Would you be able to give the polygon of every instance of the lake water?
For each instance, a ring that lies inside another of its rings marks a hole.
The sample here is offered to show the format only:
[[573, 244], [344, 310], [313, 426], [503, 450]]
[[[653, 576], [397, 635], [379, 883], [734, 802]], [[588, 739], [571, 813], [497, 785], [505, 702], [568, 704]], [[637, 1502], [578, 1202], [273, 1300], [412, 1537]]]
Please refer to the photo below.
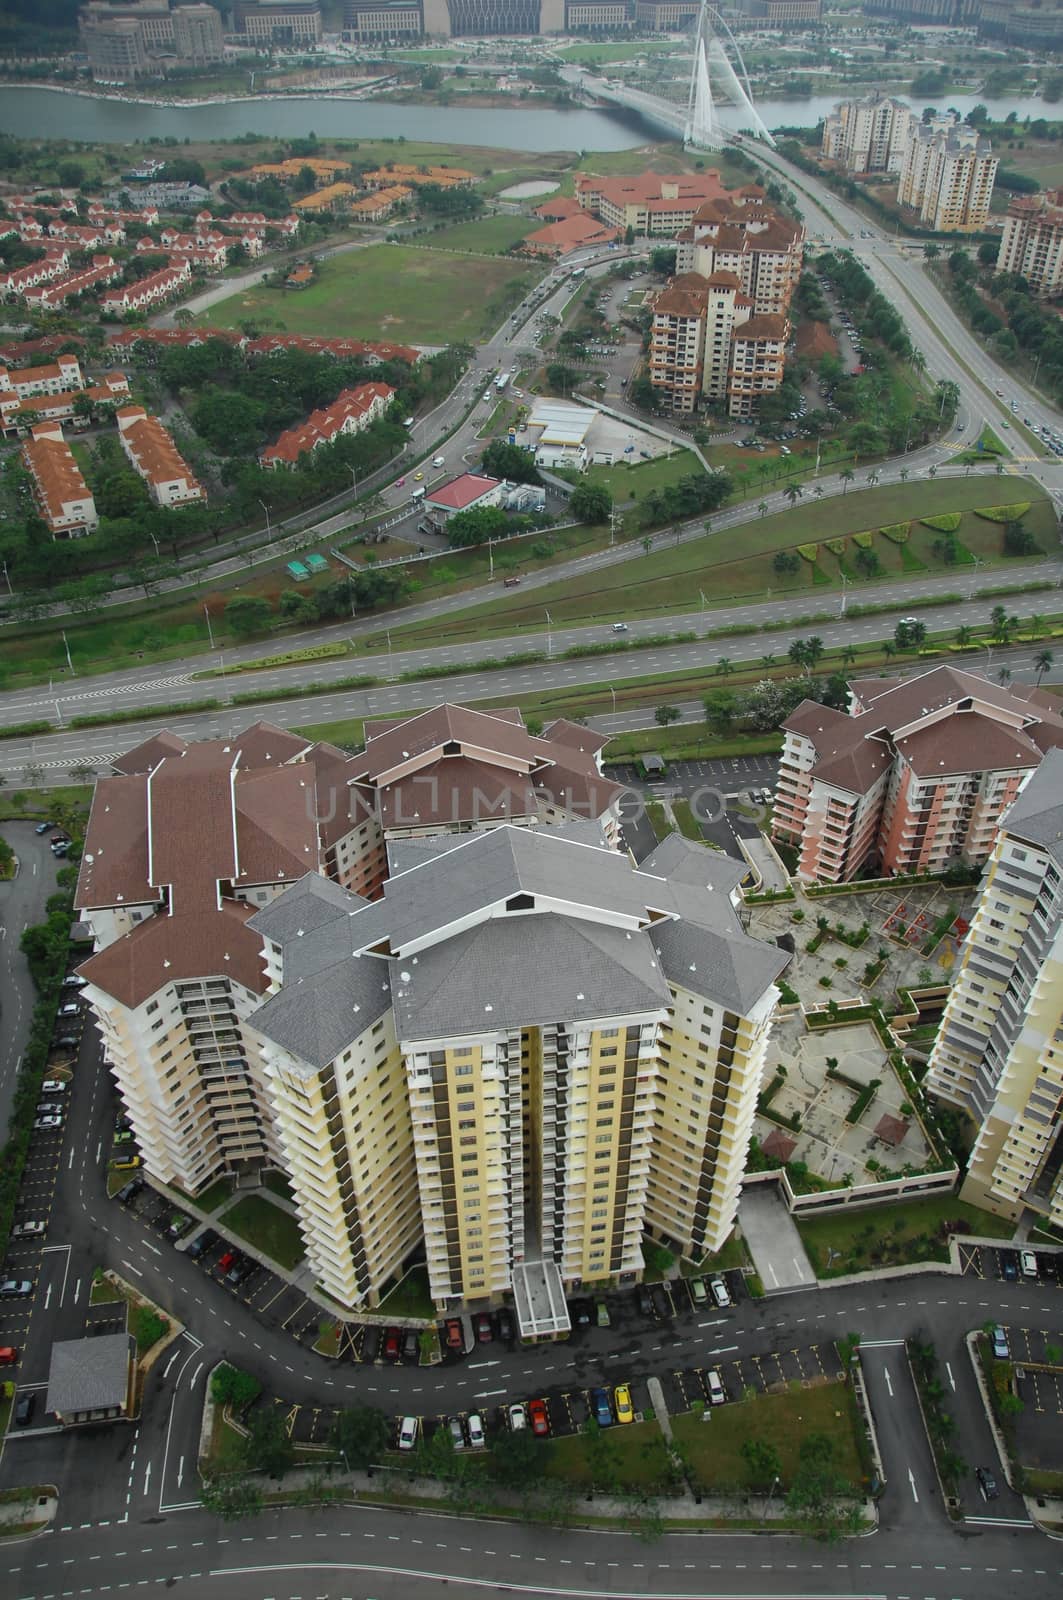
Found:
[[[231, 139], [251, 131], [279, 137], [303, 136], [311, 130], [331, 138], [405, 138], [409, 140], [543, 152], [560, 150], [617, 151], [632, 148], [660, 136], [642, 117], [621, 110], [443, 107], [349, 100], [337, 96], [278, 97], [196, 106], [155, 106], [32, 87], [8, 87], [0, 95], [0, 132], [99, 143], [129, 143], [154, 137], [201, 140]], [[760, 101], [757, 105], [768, 126], [813, 125], [837, 103], [833, 95], [805, 99]], [[1053, 116], [1055, 109], [1034, 98], [984, 100], [993, 118], [1002, 118], [1013, 109], [1019, 117]], [[977, 97], [951, 95], [932, 102], [939, 107], [954, 106], [963, 114], [979, 102]], [[721, 105], [721, 121], [739, 130], [743, 120], [741, 113]], [[911, 101], [917, 111], [931, 102]]]

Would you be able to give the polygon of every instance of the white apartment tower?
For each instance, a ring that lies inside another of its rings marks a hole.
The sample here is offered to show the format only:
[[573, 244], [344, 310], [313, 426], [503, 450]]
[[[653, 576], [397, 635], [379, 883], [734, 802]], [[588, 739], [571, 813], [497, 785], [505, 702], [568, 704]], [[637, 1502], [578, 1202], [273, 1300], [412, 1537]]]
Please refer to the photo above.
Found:
[[901, 171], [898, 187], [898, 204], [918, 212], [920, 222], [935, 232], [975, 232], [986, 226], [998, 163], [992, 152], [990, 142], [971, 127], [942, 120], [915, 128]]
[[1049, 297], [1058, 294], [1063, 287], [1063, 191], [1053, 190], [1040, 195], [1016, 197], [1010, 201], [1004, 222], [996, 268], [997, 272], [1018, 274], [1026, 279], [1032, 292], [1039, 297]]
[[905, 103], [876, 91], [864, 97], [843, 101], [825, 118], [821, 149], [825, 158], [838, 162], [851, 174], [899, 172], [904, 162], [912, 133], [919, 120]]
[[978, 903], [929, 1066], [927, 1087], [935, 1096], [966, 1111], [979, 1127], [962, 1192], [963, 1196], [1015, 1220], [1028, 1210], [1058, 1226], [1063, 1225], [1063, 810], [1063, 752], [1054, 749], [1045, 758], [1004, 817], [981, 885]]

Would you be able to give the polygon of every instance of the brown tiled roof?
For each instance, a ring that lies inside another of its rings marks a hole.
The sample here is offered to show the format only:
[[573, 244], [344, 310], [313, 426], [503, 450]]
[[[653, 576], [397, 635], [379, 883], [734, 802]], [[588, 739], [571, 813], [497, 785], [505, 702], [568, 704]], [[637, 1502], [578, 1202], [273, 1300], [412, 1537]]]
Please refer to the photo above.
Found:
[[875, 1136], [895, 1148], [901, 1144], [910, 1127], [910, 1121], [887, 1113], [880, 1118], [874, 1129]]
[[75, 898], [79, 910], [158, 900], [160, 894], [148, 882], [148, 831], [145, 775], [105, 777], [98, 780], [93, 797]]
[[789, 325], [785, 316], [773, 312], [751, 316], [747, 321], [737, 326], [734, 335], [735, 342], [759, 340], [780, 340], [786, 338]]
[[404, 719], [384, 733], [374, 733], [365, 750], [356, 754], [352, 761], [352, 775], [372, 778], [414, 756], [435, 750], [450, 740], [521, 760], [529, 769], [539, 763], [539, 743], [524, 728], [491, 714], [448, 703]]
[[295, 880], [318, 867], [318, 841], [316, 823], [315, 791], [316, 771], [311, 763], [296, 763], [286, 766], [237, 772], [236, 791], [237, 886]]
[[1039, 765], [1043, 751], [1026, 735], [976, 712], [957, 712], [943, 723], [939, 722], [898, 740], [897, 749], [919, 777], [928, 778], [978, 770], [1001, 771], [1013, 768], [1022, 770]]
[[797, 1140], [788, 1136], [779, 1128], [774, 1128], [761, 1143], [761, 1149], [763, 1153], [771, 1158], [779, 1160], [785, 1163], [789, 1160], [797, 1144]]
[[158, 417], [146, 415], [140, 407], [121, 408], [116, 414], [122, 438], [126, 445], [141, 476], [154, 485], [182, 482], [193, 492], [200, 487], [169, 433]]
[[239, 751], [241, 768], [276, 765], [294, 760], [308, 753], [313, 747], [310, 742], [301, 736], [267, 721], [259, 721], [245, 729], [231, 741], [234, 748]]
[[485, 762], [463, 757], [447, 757], [433, 765], [427, 773], [421, 772], [379, 788], [380, 820], [385, 829], [432, 825], [452, 826], [467, 822], [489, 823], [535, 816], [537, 811], [534, 784], [527, 775]]
[[593, 820], [601, 816], [622, 794], [623, 786], [599, 775], [592, 759], [585, 764], [573, 760], [568, 762], [561, 757], [534, 773], [537, 790], [550, 796], [556, 804], [586, 820]]
[[160, 914], [148, 918], [129, 933], [88, 959], [79, 969], [79, 974], [128, 1007], [137, 1007], [166, 984], [194, 978], [224, 976], [259, 994], [266, 992], [260, 937], [245, 927], [257, 908], [247, 903], [225, 900], [216, 908], [203, 908], [170, 915]]
[[696, 273], [687, 273], [673, 279], [655, 298], [652, 308], [654, 314], [695, 318], [700, 318], [705, 312], [708, 290], [708, 281]]
[[544, 728], [542, 737], [549, 742], [568, 745], [579, 751], [595, 755], [609, 743], [611, 736], [599, 733], [579, 723], [561, 717], [551, 722]]
[[174, 733], [164, 730], [129, 751], [114, 758], [111, 763], [116, 772], [124, 774], [148, 773], [164, 756], [178, 754], [187, 749], [187, 742]]
[[741, 289], [740, 279], [732, 272], [721, 270], [711, 274], [705, 281], [708, 286], [732, 289]]

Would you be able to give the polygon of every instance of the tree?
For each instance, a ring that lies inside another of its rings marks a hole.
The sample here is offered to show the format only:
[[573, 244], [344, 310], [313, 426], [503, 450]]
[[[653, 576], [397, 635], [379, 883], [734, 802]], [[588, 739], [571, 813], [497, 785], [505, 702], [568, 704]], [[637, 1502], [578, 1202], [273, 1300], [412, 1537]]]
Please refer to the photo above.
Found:
[[212, 1399], [216, 1404], [227, 1405], [234, 1411], [243, 1411], [258, 1398], [262, 1391], [262, 1384], [252, 1375], [227, 1363], [221, 1363], [212, 1374], [210, 1389]]
[[251, 1414], [248, 1425], [248, 1433], [243, 1445], [244, 1462], [249, 1470], [260, 1471], [275, 1479], [280, 1479], [293, 1464], [295, 1457], [295, 1448], [290, 1437], [286, 1415], [279, 1405], [259, 1408]]
[[762, 517], [766, 515], [769, 509], [768, 503], [762, 500], [758, 504], [758, 511], [760, 516]]
[[204, 1508], [224, 1521], [233, 1521], [259, 1514], [263, 1507], [263, 1498], [260, 1488], [251, 1478], [241, 1474], [234, 1474], [209, 1480], [203, 1484], [200, 1495], [201, 1502]]
[[226, 604], [224, 615], [227, 626], [237, 638], [247, 638], [269, 631], [272, 625], [273, 613], [267, 601], [261, 597], [249, 596], [236, 596]]
[[706, 722], [714, 733], [721, 735], [729, 731], [735, 720], [737, 709], [736, 699], [733, 690], [720, 688], [706, 695], [703, 702]]
[[751, 1436], [744, 1440], [741, 1447], [741, 1453], [748, 1467], [752, 1487], [763, 1490], [768, 1490], [781, 1475], [781, 1461], [777, 1450], [770, 1442]]
[[540, 482], [533, 453], [518, 445], [512, 444], [502, 439], [495, 439], [488, 444], [481, 458], [481, 469], [490, 476], [512, 482], [523, 482], [536, 484]]
[[1036, 552], [1038, 547], [1034, 538], [1026, 528], [1021, 520], [1013, 520], [1004, 524], [1003, 546], [1006, 553], [1013, 556], [1025, 556]]
[[803, 497], [803, 486], [796, 484], [791, 484], [785, 489], [785, 494], [792, 508], [798, 498]]
[[681, 719], [681, 711], [674, 705], [662, 704], [655, 708], [655, 720], [662, 728]]
[[961, 625], [956, 632], [955, 642], [960, 646], [966, 646], [971, 643], [973, 636], [973, 631], [971, 627], [967, 625]]
[[542, 1476], [542, 1448], [529, 1429], [525, 1428], [514, 1431], [506, 1430], [500, 1433], [493, 1444], [492, 1457], [494, 1475], [502, 1487], [512, 1490], [527, 1490], [535, 1486]]
[[580, 483], [574, 490], [569, 502], [569, 508], [573, 517], [581, 523], [592, 525], [607, 522], [613, 506], [612, 494], [603, 486], [586, 483]]
[[333, 1442], [340, 1451], [349, 1470], [354, 1471], [369, 1468], [380, 1459], [389, 1446], [391, 1429], [388, 1417], [377, 1407], [365, 1405], [340, 1411], [335, 1418], [332, 1433]]
[[897, 650], [918, 650], [926, 639], [926, 625], [920, 621], [910, 622], [902, 620], [896, 624], [893, 644]]
[[721, 656], [717, 662], [715, 670], [716, 675], [723, 677], [731, 675], [734, 671], [734, 665], [731, 659], [725, 656]]
[[1039, 687], [1044, 676], [1054, 665], [1054, 655], [1049, 649], [1043, 649], [1036, 656], [1034, 662], [1037, 676], [1035, 686]]
[[858, 570], [865, 576], [870, 578], [878, 575], [882, 564], [876, 551], [869, 549], [861, 548], [856, 551], [854, 563]]
[[853, 480], [855, 476], [853, 470], [849, 468], [845, 468], [839, 474], [840, 479], [843, 483], [843, 497], [847, 490], [848, 486]]
[[799, 1452], [799, 1465], [787, 1497], [787, 1508], [813, 1537], [832, 1543], [858, 1528], [861, 1521], [859, 1507], [851, 1502], [851, 1489], [834, 1465], [834, 1448], [830, 1437], [819, 1433], [810, 1433], [802, 1441]]

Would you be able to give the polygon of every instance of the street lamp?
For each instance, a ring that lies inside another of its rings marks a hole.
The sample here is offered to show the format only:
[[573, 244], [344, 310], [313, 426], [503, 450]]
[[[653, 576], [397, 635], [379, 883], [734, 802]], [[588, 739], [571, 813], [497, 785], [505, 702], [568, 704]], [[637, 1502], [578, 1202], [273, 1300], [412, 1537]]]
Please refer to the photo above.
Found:
[[766, 1521], [768, 1516], [775, 1490], [780, 1482], [780, 1477], [774, 1474], [762, 1516], [762, 1521]]
[[842, 593], [839, 616], [843, 617], [846, 615], [847, 593], [847, 588], [850, 581], [844, 573], [840, 573], [842, 588]]
[[973, 599], [975, 592], [975, 586], [977, 578], [977, 572], [979, 567], [982, 563], [982, 558], [975, 556], [973, 559], [973, 564], [974, 570], [971, 583], [968, 590], [968, 599]]
[[206, 619], [208, 630], [209, 647], [212, 651], [215, 647], [209, 608], [205, 602], [203, 607]]
[[547, 609], [545, 612], [547, 623], [547, 653], [548, 659], [552, 659], [552, 650], [553, 646], [552, 633], [552, 622], [550, 614]]
[[264, 502], [260, 500], [258, 502], [263, 510], [266, 518], [266, 528], [267, 540], [271, 539], [271, 530], [270, 513], [268, 505]]

